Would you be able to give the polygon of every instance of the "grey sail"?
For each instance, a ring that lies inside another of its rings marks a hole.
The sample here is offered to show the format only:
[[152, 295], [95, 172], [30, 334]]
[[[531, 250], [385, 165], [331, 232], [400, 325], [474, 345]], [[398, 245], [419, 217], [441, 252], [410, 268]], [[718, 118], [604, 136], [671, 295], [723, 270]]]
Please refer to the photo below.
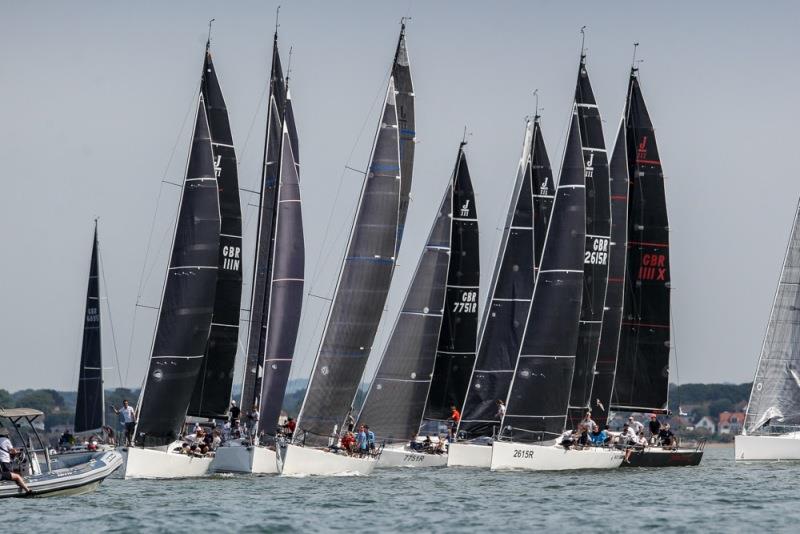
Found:
[[586, 213], [585, 183], [578, 112], [574, 109], [557, 190], [531, 305], [506, 404], [507, 410], [502, 422], [502, 434], [517, 441], [529, 442], [553, 439], [561, 433], [565, 424], [578, 340], [583, 286]]
[[333, 298], [305, 397], [297, 421], [298, 430], [294, 435], [294, 441], [302, 440], [309, 445], [325, 445], [334, 428], [340, 428], [351, 408], [351, 404], [359, 385], [385, 304], [395, 265], [395, 259], [401, 180], [400, 170], [399, 139], [394, 80], [390, 77], [368, 170], [365, 176], [357, 209]]
[[555, 189], [549, 160], [543, 140], [541, 126], [537, 117], [527, 123], [522, 154], [504, 228], [500, 249], [489, 289], [489, 301], [479, 338], [477, 358], [463, 403], [463, 411], [459, 431], [468, 437], [491, 436], [499, 429], [500, 419], [497, 415], [496, 401], [507, 397], [530, 307], [545, 236], [549, 222]]
[[800, 426], [800, 202], [796, 212], [762, 348], [746, 413], [745, 428], [746, 433], [753, 433], [771, 426]]
[[396, 95], [395, 94], [400, 139], [399, 143], [400, 155], [401, 182], [398, 224], [398, 234], [396, 248], [399, 251], [409, 204], [412, 181], [415, 145], [415, 98], [410, 69], [410, 65], [406, 42], [405, 27], [403, 22], [401, 29], [392, 69], [392, 75], [394, 80]]
[[442, 320], [450, 255], [453, 187], [451, 181], [446, 190], [391, 335], [382, 357], [375, 377], [371, 384], [358, 419], [359, 423], [367, 423], [379, 438], [405, 440], [417, 432], [422, 416], [431, 379]]
[[148, 446], [162, 446], [170, 443], [179, 437], [206, 350], [215, 302], [220, 234], [220, 206], [212, 146], [203, 93], [199, 95], [195, 127], [168, 267], [150, 360], [144, 386], [138, 403], [136, 437], [137, 444]]

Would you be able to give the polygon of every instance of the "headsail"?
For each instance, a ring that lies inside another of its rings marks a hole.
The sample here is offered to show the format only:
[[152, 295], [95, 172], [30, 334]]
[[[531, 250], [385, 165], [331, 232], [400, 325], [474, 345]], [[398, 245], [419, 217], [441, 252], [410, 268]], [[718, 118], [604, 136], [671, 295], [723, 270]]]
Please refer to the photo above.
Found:
[[481, 330], [478, 346], [478, 354], [463, 404], [463, 412], [459, 431], [471, 437], [492, 435], [500, 427], [496, 401], [507, 397], [527, 317], [551, 212], [555, 189], [549, 160], [544, 144], [540, 122], [537, 115], [526, 127], [522, 153], [498, 256], [489, 290], [489, 304]]
[[87, 291], [77, 399], [74, 426], [74, 432], [81, 432], [101, 428], [104, 424], [104, 403], [102, 361], [99, 285], [99, 266], [97, 221], [95, 225]]
[[401, 184], [398, 128], [394, 80], [390, 77], [369, 167], [365, 177], [345, 255], [310, 380], [297, 422], [298, 430], [294, 435], [295, 440], [302, 439], [309, 445], [327, 444], [329, 434], [336, 428], [340, 428], [347, 415], [361, 379], [385, 304], [395, 265], [398, 217]]
[[270, 86], [269, 111], [265, 141], [260, 208], [255, 262], [248, 351], [242, 396], [242, 408], [248, 410], [253, 406], [259, 406], [261, 428], [269, 435], [273, 433], [278, 423], [296, 342], [302, 304], [305, 256], [299, 184], [298, 141], [287, 81], [283, 79], [276, 34], [274, 38]]
[[646, 411], [663, 412], [667, 410], [670, 342], [670, 296], [669, 229], [663, 174], [653, 127], [640, 88], [635, 69], [631, 74], [625, 116], [629, 176], [628, 233], [624, 304], [616, 373], [612, 401], [612, 409], [622, 411]]
[[453, 177], [451, 248], [446, 282], [444, 307], [434, 364], [424, 412], [425, 420], [446, 420], [450, 415], [450, 407], [454, 405], [460, 408], [465, 396], [476, 355], [479, 313], [478, 301], [480, 277], [479, 227], [475, 197], [467, 162], [462, 143]]
[[395, 83], [397, 116], [400, 137], [399, 146], [400, 154], [401, 184], [398, 223], [398, 234], [395, 252], [399, 251], [410, 199], [409, 197], [412, 181], [415, 144], [415, 98], [406, 43], [405, 24], [403, 20], [392, 68], [392, 75]]
[[771, 313], [755, 376], [745, 419], [745, 432], [752, 433], [773, 423], [789, 426], [800, 426], [800, 352], [798, 342], [800, 338], [800, 202], [797, 208]]
[[173, 241], [171, 255], [165, 283], [149, 366], [137, 409], [138, 419], [136, 435], [137, 444], [147, 446], [167, 445], [179, 436], [203, 360], [211, 327], [217, 282], [218, 256], [220, 236], [220, 206], [213, 151], [204, 98], [200, 92], [192, 143]]
[[609, 172], [600, 114], [591, 86], [586, 65], [586, 56], [582, 53], [575, 93], [575, 103], [580, 124], [581, 140], [585, 165], [586, 195], [586, 244], [584, 256], [584, 285], [579, 338], [571, 389], [568, 425], [575, 429], [589, 408], [602, 325], [609, 267], [608, 262], [611, 224]]
[[200, 417], [217, 418], [225, 417], [229, 405], [238, 341], [242, 286], [242, 227], [237, 164], [226, 106], [213, 64], [212, 58], [207, 46], [201, 89], [205, 105], [212, 145], [214, 165], [218, 184], [221, 224], [218, 254], [217, 285], [211, 329], [204, 358], [189, 408], [188, 415]]
[[538, 441], [552, 439], [561, 432], [565, 424], [578, 339], [583, 285], [586, 220], [585, 170], [582, 155], [578, 110], [574, 108], [562, 167], [542, 256], [541, 267], [536, 280], [530, 312], [527, 319], [519, 355], [508, 395], [506, 414], [502, 422], [502, 433], [516, 441]]
[[417, 432], [423, 413], [434, 367], [444, 311], [448, 270], [451, 258], [451, 235], [453, 224], [453, 203], [454, 191], [461, 175], [463, 153], [460, 147], [452, 178], [447, 187], [423, 252], [421, 256], [377, 372], [368, 392], [358, 420], [369, 425], [381, 438], [406, 440]]
[[618, 353], [623, 306], [625, 271], [627, 255], [628, 207], [628, 189], [629, 181], [626, 138], [626, 124], [624, 116], [621, 121], [610, 163], [611, 221], [611, 240], [609, 246], [609, 273], [604, 312], [594, 382], [592, 387], [591, 402], [592, 416], [596, 423], [602, 427], [608, 420]]

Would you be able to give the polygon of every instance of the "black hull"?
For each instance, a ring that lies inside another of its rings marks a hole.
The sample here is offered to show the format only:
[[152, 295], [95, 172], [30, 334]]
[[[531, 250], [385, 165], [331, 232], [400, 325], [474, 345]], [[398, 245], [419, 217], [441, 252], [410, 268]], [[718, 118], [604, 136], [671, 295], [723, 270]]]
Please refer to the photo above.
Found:
[[636, 451], [632, 453], [629, 459], [630, 463], [623, 462], [620, 467], [666, 467], [695, 466], [699, 464], [703, 455], [703, 451], [694, 449], [680, 449], [676, 450], [658, 450]]

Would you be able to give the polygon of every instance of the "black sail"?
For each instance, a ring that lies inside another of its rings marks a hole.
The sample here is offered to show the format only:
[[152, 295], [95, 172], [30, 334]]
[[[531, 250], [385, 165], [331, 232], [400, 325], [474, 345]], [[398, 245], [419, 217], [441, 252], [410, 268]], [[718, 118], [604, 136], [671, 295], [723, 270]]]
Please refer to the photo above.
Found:
[[670, 297], [669, 228], [666, 204], [664, 179], [653, 127], [640, 88], [635, 70], [631, 75], [625, 115], [629, 179], [628, 232], [624, 303], [617, 366], [611, 408], [622, 411], [666, 411], [668, 398], [670, 335]]
[[137, 444], [148, 446], [167, 445], [179, 436], [202, 364], [209, 336], [215, 301], [220, 235], [220, 206], [213, 152], [204, 99], [202, 92], [199, 97], [196, 121], [172, 248], [148, 370], [138, 406]]
[[470, 437], [492, 435], [499, 426], [496, 401], [507, 397], [530, 305], [546, 232], [548, 227], [555, 189], [550, 165], [538, 117], [527, 124], [523, 150], [501, 242], [500, 250], [489, 290], [489, 303], [478, 343], [478, 354], [463, 404], [462, 418], [459, 430]]
[[403, 22], [392, 68], [392, 75], [395, 83], [397, 116], [400, 136], [399, 148], [400, 152], [400, 170], [401, 178], [400, 200], [398, 222], [398, 234], [396, 248], [399, 251], [409, 204], [409, 197], [412, 181], [415, 144], [415, 116], [414, 112], [415, 102], [414, 92], [410, 69], [410, 64], [406, 44], [405, 25]]
[[609, 250], [609, 273], [602, 327], [592, 394], [591, 406], [593, 419], [602, 427], [608, 420], [618, 352], [623, 306], [625, 268], [627, 255], [628, 207], [628, 169], [625, 120], [623, 117], [620, 126], [610, 163], [610, 184], [612, 219]]
[[450, 262], [447, 275], [445, 302], [433, 372], [424, 414], [425, 420], [446, 420], [450, 415], [450, 406], [460, 407], [465, 397], [476, 356], [479, 314], [478, 300], [480, 277], [479, 232], [476, 202], [469, 171], [462, 144], [454, 173]]
[[407, 439], [417, 431], [422, 417], [433, 371], [444, 309], [448, 271], [451, 254], [451, 234], [453, 206], [453, 189], [462, 155], [460, 150], [456, 168], [446, 190], [394, 327], [358, 419], [360, 423], [368, 424], [378, 437], [389, 439]]
[[581, 55], [575, 98], [580, 125], [581, 139], [585, 165], [586, 223], [586, 244], [584, 258], [584, 286], [578, 347], [572, 384], [567, 424], [574, 428], [578, 425], [589, 407], [602, 326], [609, 268], [608, 261], [611, 225], [610, 190], [608, 160], [603, 136], [602, 121], [589, 79], [584, 55]]
[[529, 314], [507, 401], [507, 411], [502, 423], [502, 432], [516, 441], [530, 442], [551, 439], [561, 433], [565, 423], [578, 340], [583, 287], [586, 207], [585, 183], [578, 112], [574, 109], [558, 186]]
[[77, 400], [74, 425], [74, 432], [81, 432], [101, 428], [104, 423], [104, 407], [102, 365], [100, 310], [99, 291], [99, 269], [97, 223], [95, 225], [86, 300]]
[[205, 356], [189, 408], [188, 415], [200, 417], [219, 418], [225, 417], [229, 404], [237, 350], [242, 287], [242, 225], [236, 156], [231, 133], [227, 110], [210, 53], [207, 49], [201, 88], [205, 103], [211, 139], [215, 169], [218, 183], [221, 225], [218, 257], [217, 286], [212, 323]]
[[246, 410], [259, 403], [263, 371], [263, 359], [266, 345], [268, 308], [270, 300], [274, 234], [278, 212], [278, 184], [280, 168], [282, 133], [282, 113], [286, 92], [277, 42], [277, 35], [275, 33], [270, 71], [270, 90], [263, 156], [258, 219], [251, 301], [250, 325], [241, 399], [241, 406]]
[[302, 437], [308, 445], [324, 445], [335, 427], [340, 428], [350, 409], [366, 364], [383, 310], [394, 270], [401, 181], [399, 154], [399, 137], [395, 99], [394, 79], [390, 78], [370, 163], [363, 184], [352, 229], [319, 349], [303, 404], [297, 422], [300, 431], [294, 434], [295, 441]]

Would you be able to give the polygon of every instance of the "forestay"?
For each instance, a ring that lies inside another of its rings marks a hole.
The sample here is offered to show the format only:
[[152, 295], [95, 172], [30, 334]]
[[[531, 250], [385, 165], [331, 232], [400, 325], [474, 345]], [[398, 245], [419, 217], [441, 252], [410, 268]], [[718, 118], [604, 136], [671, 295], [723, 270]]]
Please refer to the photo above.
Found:
[[81, 432], [101, 428], [104, 424], [104, 406], [102, 366], [101, 331], [99, 289], [99, 267], [97, 221], [95, 222], [85, 309], [83, 334], [77, 399], [74, 426], [74, 432]]

